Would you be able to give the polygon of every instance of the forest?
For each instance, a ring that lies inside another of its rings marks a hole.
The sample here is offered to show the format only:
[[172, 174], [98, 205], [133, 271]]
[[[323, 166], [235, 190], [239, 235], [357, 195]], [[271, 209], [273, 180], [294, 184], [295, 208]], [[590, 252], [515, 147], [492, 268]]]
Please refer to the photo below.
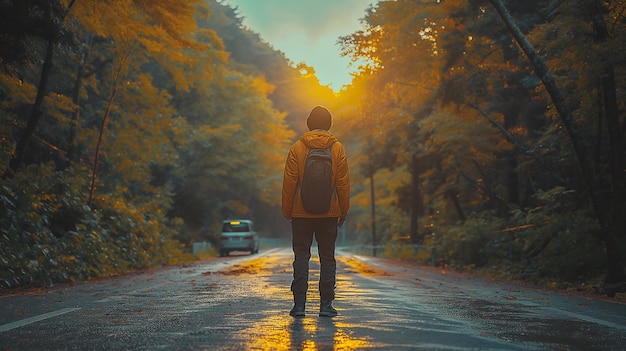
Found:
[[292, 61], [244, 24], [237, 10], [217, 0], [25, 0], [0, 3], [0, 289], [54, 285], [195, 260], [190, 248], [194, 241], [214, 241], [222, 218], [247, 217], [255, 220], [263, 238], [289, 238], [289, 224], [279, 213], [284, 158], [290, 145], [305, 129], [305, 119], [311, 107], [325, 104], [334, 114], [333, 132], [346, 147], [352, 177], [351, 209], [344, 229], [348, 244], [354, 251], [559, 288], [601, 292], [611, 295], [624, 291], [626, 252], [626, 51], [626, 0], [379, 0], [364, 9], [360, 30], [337, 39], [337, 44], [358, 69], [350, 83], [337, 93], [317, 80], [314, 67]]

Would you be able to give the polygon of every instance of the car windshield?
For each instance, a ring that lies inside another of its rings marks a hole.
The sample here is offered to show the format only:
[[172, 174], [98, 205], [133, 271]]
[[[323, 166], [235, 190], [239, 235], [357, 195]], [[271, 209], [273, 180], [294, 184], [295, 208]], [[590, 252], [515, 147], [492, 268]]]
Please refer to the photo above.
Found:
[[244, 223], [237, 221], [230, 221], [232, 222], [227, 222], [223, 224], [222, 232], [248, 232], [249, 228], [248, 223]]

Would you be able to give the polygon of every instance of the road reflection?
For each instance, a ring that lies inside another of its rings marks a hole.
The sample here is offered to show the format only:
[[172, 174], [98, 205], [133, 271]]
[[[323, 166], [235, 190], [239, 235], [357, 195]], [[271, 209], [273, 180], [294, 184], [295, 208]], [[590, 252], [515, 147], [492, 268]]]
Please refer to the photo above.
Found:
[[354, 338], [349, 335], [350, 326], [337, 319], [313, 317], [295, 318], [280, 315], [267, 318], [248, 330], [251, 334], [251, 342], [247, 349], [254, 350], [300, 350], [305, 351], [328, 350], [351, 350], [360, 349], [368, 346], [366, 339]]
[[[260, 257], [240, 263], [218, 273], [233, 277], [255, 276], [258, 289], [254, 289], [254, 293], [262, 296], [267, 303], [260, 319], [246, 319], [247, 326], [241, 335], [247, 344], [244, 349], [249, 350], [301, 350], [305, 351], [322, 350], [349, 350], [362, 349], [371, 346], [366, 339], [353, 337], [352, 331], [356, 327], [346, 322], [339, 309], [340, 316], [333, 318], [318, 317], [319, 300], [316, 289], [310, 289], [306, 312], [307, 316], [302, 318], [294, 318], [288, 315], [288, 310], [291, 306], [291, 292], [289, 288], [289, 283], [291, 279], [291, 255], [289, 251], [282, 254]], [[317, 257], [312, 257], [311, 263], [310, 286], [316, 286], [319, 273], [319, 263]], [[338, 283], [346, 284], [350, 281], [351, 277], [341, 277]]]
[[[291, 278], [291, 263], [289, 255], [277, 255], [270, 257], [264, 257], [233, 266], [229, 273], [255, 275], [259, 288], [256, 292], [278, 309], [268, 309], [266, 315], [249, 326], [243, 331], [246, 342], [245, 350], [272, 350], [276, 351], [289, 350], [315, 351], [320, 350], [353, 350], [365, 348], [369, 345], [365, 339], [353, 337], [351, 330], [355, 327], [345, 322], [339, 309], [340, 316], [333, 318], [318, 317], [319, 299], [315, 296], [317, 292], [311, 289], [306, 312], [307, 316], [302, 318], [293, 318], [287, 313], [291, 303], [290, 299], [289, 282]], [[314, 257], [311, 261], [312, 268], [310, 286], [316, 286], [318, 277], [318, 260]]]

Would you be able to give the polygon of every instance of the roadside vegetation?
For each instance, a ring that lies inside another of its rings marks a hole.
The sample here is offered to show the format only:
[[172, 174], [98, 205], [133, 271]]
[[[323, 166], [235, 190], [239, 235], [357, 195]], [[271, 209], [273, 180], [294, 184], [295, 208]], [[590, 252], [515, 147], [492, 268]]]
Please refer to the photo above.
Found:
[[417, 259], [424, 263], [481, 271], [522, 280], [581, 286], [595, 285], [600, 289], [623, 290], [626, 247], [625, 166], [625, 107], [626, 59], [623, 51], [626, 2], [588, 0], [542, 1], [381, 1], [371, 7], [364, 18], [362, 30], [342, 38], [343, 52], [364, 65], [348, 91], [343, 96], [345, 122], [336, 124], [353, 143], [347, 153], [355, 155], [353, 208], [347, 232], [360, 232], [361, 243], [376, 247], [407, 245], [421, 245], [434, 254], [423, 254]]
[[84, 1], [32, 0], [1, 3], [1, 29], [0, 112], [0, 288], [30, 285], [46, 285], [92, 278], [160, 265], [181, 263], [196, 259], [190, 252], [193, 241], [213, 241], [224, 217], [252, 216], [268, 236], [286, 233], [287, 221], [277, 221], [284, 152], [300, 127], [300, 118], [312, 100], [328, 105], [335, 94], [327, 87], [321, 87], [315, 76], [302, 74], [304, 66], [297, 67], [244, 26], [232, 8], [210, 1]]
[[264, 237], [288, 237], [290, 228], [279, 212], [283, 162], [287, 148], [305, 130], [304, 118], [313, 105], [326, 105], [334, 112], [335, 122], [332, 130], [346, 146], [351, 166], [352, 204], [344, 239], [361, 252], [557, 287], [618, 291], [623, 286], [626, 251], [625, 119], [626, 109], [626, 2], [601, 0], [525, 1], [377, 1], [365, 10], [361, 30], [338, 39], [343, 51], [360, 68], [351, 83], [336, 94], [317, 80], [313, 67], [291, 61], [244, 25], [236, 10], [216, 0], [174, 1], [27, 0], [0, 4], [0, 35], [0, 125], [0, 288], [51, 285], [198, 259], [190, 253], [193, 241], [214, 241], [222, 218], [247, 217], [254, 219]]

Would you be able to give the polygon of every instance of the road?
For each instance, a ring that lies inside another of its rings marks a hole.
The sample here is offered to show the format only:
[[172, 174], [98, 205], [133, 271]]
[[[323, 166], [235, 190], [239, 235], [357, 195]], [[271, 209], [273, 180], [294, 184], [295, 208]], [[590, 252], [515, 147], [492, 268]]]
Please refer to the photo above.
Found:
[[526, 288], [510, 284], [389, 260], [358, 256], [339, 251], [336, 307], [340, 316], [333, 318], [318, 318], [317, 280], [319, 269], [315, 254], [311, 264], [311, 278], [306, 317], [295, 319], [287, 314], [292, 305], [290, 290], [292, 253], [289, 248], [275, 248], [250, 256], [244, 254], [212, 259], [180, 267], [167, 267], [100, 280], [0, 296], [0, 350], [423, 350], [626, 350], [626, 305], [600, 298], [579, 296]]

